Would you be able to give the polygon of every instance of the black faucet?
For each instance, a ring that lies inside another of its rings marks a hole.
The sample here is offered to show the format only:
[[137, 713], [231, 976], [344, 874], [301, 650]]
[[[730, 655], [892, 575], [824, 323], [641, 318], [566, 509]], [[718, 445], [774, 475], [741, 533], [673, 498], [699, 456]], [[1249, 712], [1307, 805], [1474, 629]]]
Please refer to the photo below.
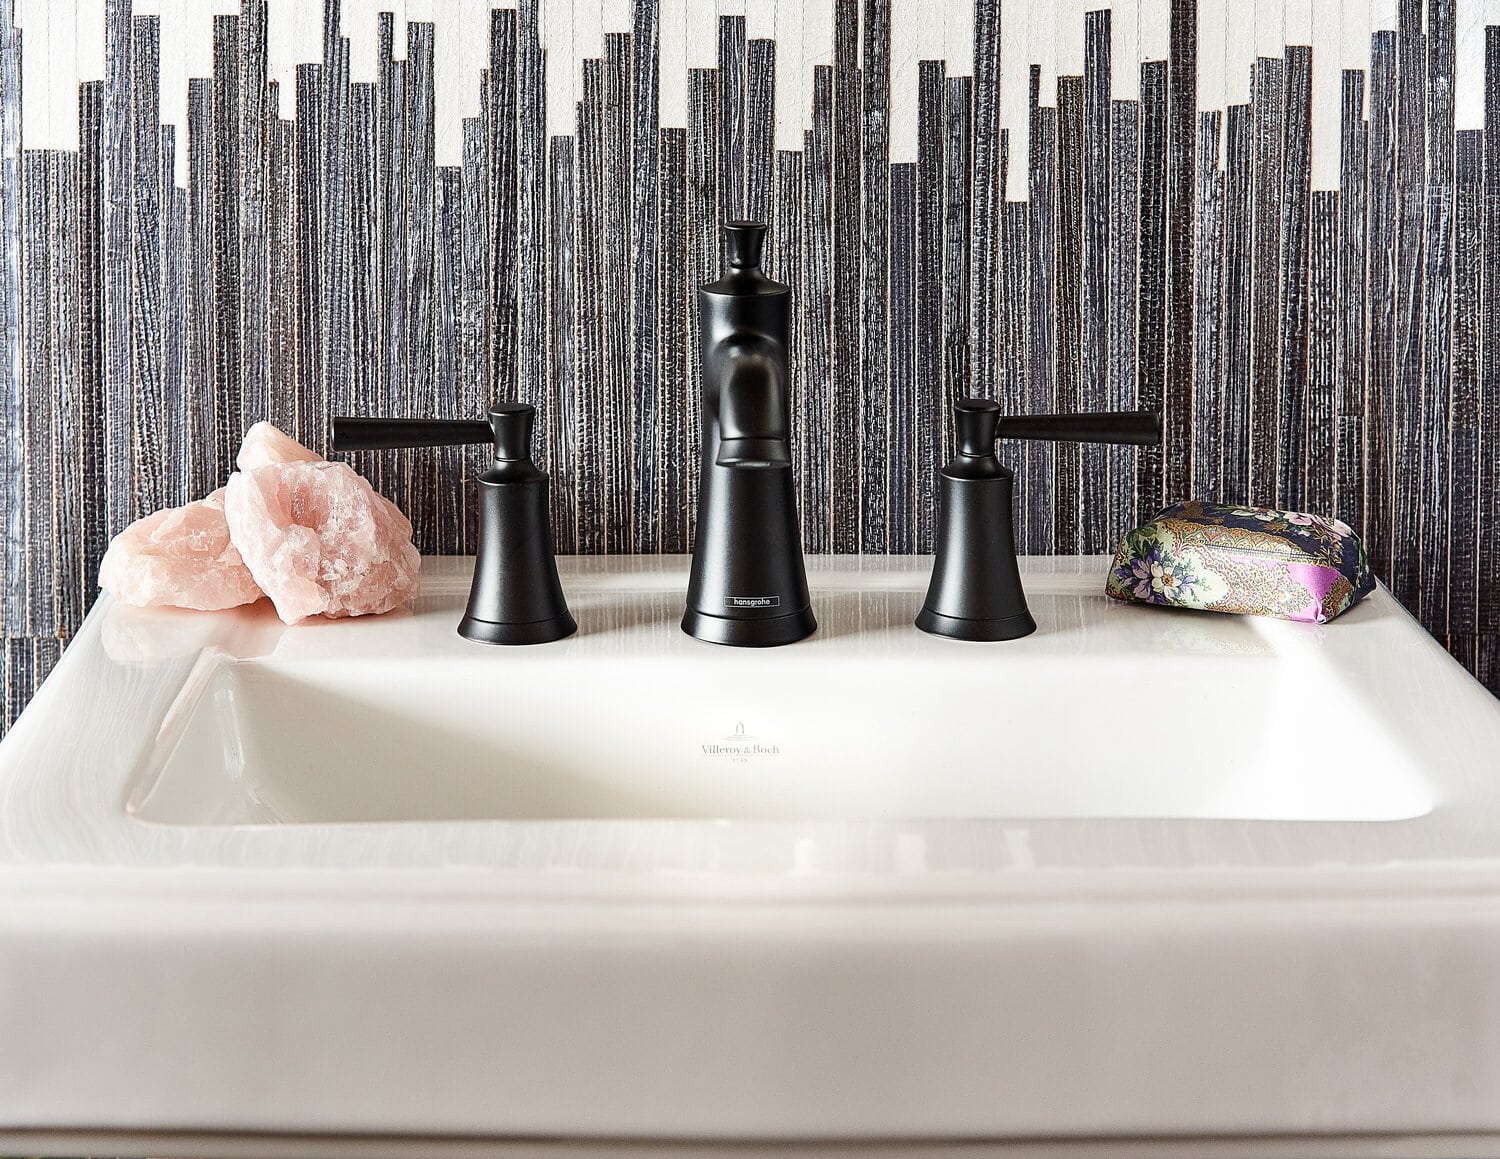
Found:
[[701, 456], [698, 517], [683, 631], [701, 640], [734, 646], [775, 646], [800, 640], [817, 629], [808, 593], [794, 493], [789, 434], [787, 349], [790, 303], [790, 288], [768, 278], [760, 269], [766, 223], [733, 220], [724, 226], [729, 270], [717, 281], [698, 288], [702, 360]]

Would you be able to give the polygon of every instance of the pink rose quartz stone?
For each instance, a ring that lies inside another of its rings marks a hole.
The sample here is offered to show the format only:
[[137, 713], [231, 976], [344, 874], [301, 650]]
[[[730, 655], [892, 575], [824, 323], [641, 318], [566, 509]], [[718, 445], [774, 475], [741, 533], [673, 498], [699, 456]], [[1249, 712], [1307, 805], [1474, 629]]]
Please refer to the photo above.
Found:
[[417, 594], [420, 557], [411, 541], [412, 527], [400, 510], [347, 465], [316, 459], [275, 462], [233, 474], [225, 490], [225, 509], [233, 539], [260, 588], [271, 598], [281, 619], [291, 625], [317, 615], [337, 617], [384, 613], [399, 606]]
[[225, 492], [221, 488], [205, 498], [180, 507], [162, 510], [134, 522], [112, 540], [100, 565], [99, 584], [122, 603], [139, 607], [168, 606], [200, 610], [218, 610], [255, 602], [263, 594], [232, 541], [225, 513]]
[[284, 433], [270, 422], [261, 421], [252, 425], [245, 435], [236, 458], [236, 467], [242, 472], [274, 464], [294, 462], [318, 462], [325, 461], [320, 456]]

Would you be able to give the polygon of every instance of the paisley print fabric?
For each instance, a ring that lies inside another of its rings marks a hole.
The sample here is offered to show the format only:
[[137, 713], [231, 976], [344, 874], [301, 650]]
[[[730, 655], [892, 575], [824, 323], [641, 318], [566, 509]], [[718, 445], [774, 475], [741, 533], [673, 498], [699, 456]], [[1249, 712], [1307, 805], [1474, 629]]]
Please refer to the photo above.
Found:
[[1350, 527], [1337, 519], [1272, 509], [1218, 505], [1191, 501], [1170, 506], [1122, 538], [1106, 582], [1106, 593], [1119, 600], [1205, 610], [1266, 615], [1307, 622], [1326, 623], [1375, 588], [1362, 543]]

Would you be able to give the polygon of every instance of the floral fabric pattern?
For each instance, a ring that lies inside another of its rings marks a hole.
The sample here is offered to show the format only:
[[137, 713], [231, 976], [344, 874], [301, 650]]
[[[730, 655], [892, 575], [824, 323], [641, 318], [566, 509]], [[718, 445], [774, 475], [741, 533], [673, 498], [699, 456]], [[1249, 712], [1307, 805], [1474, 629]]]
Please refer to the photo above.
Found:
[[1362, 542], [1346, 523], [1320, 516], [1271, 509], [1218, 505], [1191, 501], [1170, 506], [1122, 538], [1106, 582], [1106, 594], [1123, 601], [1246, 614], [1258, 614], [1321, 624], [1341, 614], [1375, 587]]

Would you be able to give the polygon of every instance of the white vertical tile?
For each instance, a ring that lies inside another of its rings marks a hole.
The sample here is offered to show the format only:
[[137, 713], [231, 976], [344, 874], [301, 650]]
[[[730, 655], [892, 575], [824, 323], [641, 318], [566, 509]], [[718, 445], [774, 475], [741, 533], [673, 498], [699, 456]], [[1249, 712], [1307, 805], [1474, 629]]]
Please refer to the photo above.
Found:
[[889, 153], [891, 162], [916, 162], [918, 149], [918, 52], [921, 0], [892, 0], [890, 32], [890, 88]]
[[1005, 197], [1010, 200], [1025, 200], [1027, 196], [1027, 174], [1029, 111], [1029, 46], [1028, 27], [1031, 15], [1028, 0], [1001, 0], [1001, 27], [1000, 128], [1007, 133], [1009, 153]]
[[1318, 8], [1331, 17], [1337, 17], [1336, 5], [1324, 0], [1283, 0], [1283, 29], [1284, 45], [1309, 45], [1314, 43], [1314, 7]]
[[161, 0], [159, 85], [162, 121], [176, 127], [176, 145], [174, 159], [174, 184], [185, 188], [187, 184], [187, 93], [189, 73], [186, 62], [187, 44], [186, 8], [190, 0]]
[[974, 50], [973, 30], [975, 17], [974, 0], [944, 0], [943, 7], [945, 54], [949, 75], [973, 75]]
[[633, 8], [631, 0], [603, 0], [601, 8], [602, 31], [609, 33], [630, 32], [633, 27]]
[[1138, 46], [1141, 61], [1155, 61], [1168, 59], [1170, 50], [1170, 0], [1139, 0], [1137, 15], [1139, 41]]
[[[488, 5], [482, 11], [483, 29], [464, 27], [462, 0], [432, 0], [434, 93], [434, 161], [437, 166], [461, 165], [463, 146], [462, 119], [473, 115], [479, 111], [479, 72], [466, 57], [464, 45], [479, 43], [488, 46]], [[487, 50], [482, 58], [487, 62]]]
[[104, 76], [104, 0], [75, 0], [75, 49], [74, 58], [80, 81], [102, 80]]
[[1198, 12], [1197, 69], [1197, 105], [1200, 110], [1222, 110], [1226, 105], [1226, 40], [1227, 4], [1222, 0], [1200, 0]]
[[778, 150], [802, 150], [804, 128], [809, 124], [810, 86], [803, 59], [804, 26], [801, 5], [795, 0], [777, 0], [774, 13], [774, 27], [776, 42], [775, 145]]
[[659, 11], [659, 118], [663, 127], [687, 128], [687, 52], [688, 8], [698, 0], [661, 0]]
[[549, 136], [572, 135], [575, 124], [575, 108], [579, 87], [579, 72], [574, 26], [575, 6], [566, 0], [550, 0], [542, 5], [539, 15], [540, 33], [546, 57], [546, 110], [547, 132]]
[[689, 68], [715, 68], [718, 62], [718, 10], [713, 0], [688, 0], [687, 59]]
[[777, 0], [744, 0], [747, 39], [770, 39], [776, 37], [777, 21]]
[[1371, 58], [1370, 51], [1370, 40], [1373, 29], [1370, 0], [1342, 0], [1341, 11], [1340, 52], [1340, 70], [1358, 70], [1365, 75], [1364, 108], [1367, 116], [1369, 107], [1368, 76]]
[[1312, 46], [1312, 105], [1311, 179], [1313, 189], [1335, 189], [1339, 186], [1340, 167], [1342, 84], [1340, 47], [1342, 14], [1337, 5], [1325, 2], [1316, 5], [1311, 15], [1310, 41]]
[[1255, 44], [1257, 56], [1282, 59], [1286, 42], [1284, 32], [1284, 0], [1253, 0], [1255, 11]]
[[1457, 0], [1456, 10], [1455, 111], [1455, 129], [1482, 129], [1484, 121], [1484, 64], [1485, 16], [1483, 0]]
[[1030, 0], [1027, 18], [1028, 92], [1029, 88], [1029, 65], [1038, 66], [1040, 79], [1039, 100], [1042, 105], [1053, 106], [1056, 100], [1056, 35], [1055, 6], [1052, 0]]
[[1225, 98], [1226, 104], [1245, 104], [1251, 100], [1251, 77], [1257, 54], [1256, 25], [1256, 9], [1253, 0], [1222, 0], [1224, 7], [1224, 46]]
[[1056, 16], [1055, 23], [1055, 67], [1057, 75], [1077, 76], [1083, 74], [1085, 45], [1085, 9], [1098, 7], [1095, 3], [1084, 0], [1055, 0]]
[[1139, 100], [1139, 67], [1142, 59], [1139, 40], [1139, 0], [1115, 0], [1111, 7], [1111, 40], [1112, 94], [1115, 99]]

